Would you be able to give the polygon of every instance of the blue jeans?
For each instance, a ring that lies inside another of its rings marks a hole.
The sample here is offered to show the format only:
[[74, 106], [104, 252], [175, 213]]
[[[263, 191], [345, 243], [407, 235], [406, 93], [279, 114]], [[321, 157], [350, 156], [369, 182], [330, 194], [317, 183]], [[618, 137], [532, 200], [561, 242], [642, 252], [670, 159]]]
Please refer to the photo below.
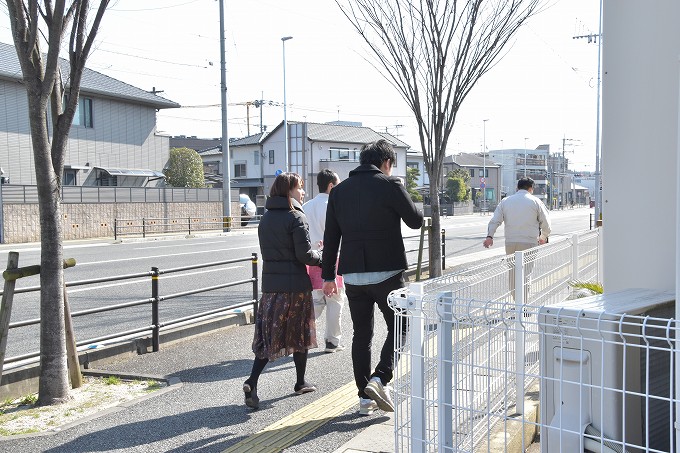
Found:
[[[403, 273], [400, 273], [380, 283], [368, 285], [350, 285], [345, 282], [347, 299], [354, 328], [352, 343], [352, 353], [353, 370], [359, 397], [368, 398], [364, 390], [371, 377], [378, 376], [385, 385], [392, 380], [395, 357], [394, 356], [394, 324], [395, 312], [388, 306], [387, 297], [391, 291], [404, 287]], [[388, 333], [380, 353], [380, 360], [373, 373], [371, 373], [371, 351], [374, 332], [374, 303], [378, 306], [386, 324]], [[403, 325], [399, 325], [400, 337], [406, 333], [406, 317], [400, 317]]]

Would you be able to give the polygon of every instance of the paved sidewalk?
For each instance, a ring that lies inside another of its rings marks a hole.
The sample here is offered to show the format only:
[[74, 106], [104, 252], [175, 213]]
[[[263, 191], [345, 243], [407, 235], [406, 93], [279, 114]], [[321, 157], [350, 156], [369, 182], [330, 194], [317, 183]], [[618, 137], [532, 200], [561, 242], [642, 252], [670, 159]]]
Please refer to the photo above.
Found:
[[[294, 440], [285, 445], [282, 451], [295, 453], [320, 452], [394, 452], [391, 418], [380, 410], [368, 417], [358, 416], [358, 398], [352, 385], [351, 358], [350, 350], [326, 355], [321, 349], [311, 350], [307, 368], [307, 378], [318, 385], [318, 391], [298, 396], [291, 391], [296, 378], [292, 358], [281, 359], [269, 364], [260, 379], [258, 393], [261, 399], [261, 409], [254, 411], [244, 406], [241, 385], [250, 371], [253, 357], [250, 348], [254, 326], [247, 325], [218, 330], [171, 344], [162, 344], [160, 352], [130, 357], [96, 367], [107, 371], [144, 376], [172, 376], [182, 381], [172, 389], [132, 405], [105, 411], [98, 417], [84, 420], [66, 429], [46, 435], [36, 435], [0, 440], [0, 452], [36, 451], [54, 453], [103, 452], [222, 452], [226, 450], [254, 453], [259, 450], [247, 444], [256, 433], [270, 431], [268, 442], [282, 442], [279, 438], [288, 436]], [[318, 404], [343, 388], [347, 389], [343, 398], [341, 413], [316, 419], [313, 431], [304, 414], [318, 409]], [[289, 421], [288, 429], [271, 429], [285, 419]], [[377, 330], [375, 342], [381, 341], [385, 333]], [[352, 323], [348, 318], [343, 327], [350, 331]]]

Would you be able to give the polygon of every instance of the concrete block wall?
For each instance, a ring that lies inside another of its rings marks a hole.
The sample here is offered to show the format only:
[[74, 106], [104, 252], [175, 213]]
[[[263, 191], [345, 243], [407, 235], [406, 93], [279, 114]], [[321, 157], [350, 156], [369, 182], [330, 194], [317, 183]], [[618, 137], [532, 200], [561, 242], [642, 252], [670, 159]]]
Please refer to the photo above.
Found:
[[[114, 219], [132, 219], [137, 220], [154, 218], [158, 219], [193, 218], [222, 219], [222, 202], [184, 202], [182, 203], [100, 203], [62, 204], [62, 215], [63, 239], [67, 240], [110, 237], [114, 237]], [[17, 243], [40, 242], [40, 230], [39, 209], [37, 204], [4, 204], [3, 209], [3, 237], [5, 243]], [[239, 203], [232, 203], [232, 215], [239, 215]]]

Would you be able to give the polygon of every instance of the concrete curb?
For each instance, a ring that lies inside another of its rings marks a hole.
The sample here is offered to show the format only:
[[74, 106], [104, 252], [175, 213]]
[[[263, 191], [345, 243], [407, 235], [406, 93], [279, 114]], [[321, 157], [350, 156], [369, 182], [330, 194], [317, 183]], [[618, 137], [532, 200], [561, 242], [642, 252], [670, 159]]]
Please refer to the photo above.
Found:
[[[219, 329], [249, 324], [253, 322], [252, 308], [239, 313], [234, 313], [183, 326], [161, 331], [160, 336], [160, 345], [168, 345], [177, 341], [181, 341]], [[92, 365], [101, 366], [113, 360], [128, 356], [145, 354], [151, 352], [151, 336], [127, 339], [118, 343], [94, 349], [87, 349], [79, 352], [79, 360], [85, 374]], [[16, 398], [37, 392], [40, 372], [40, 363], [32, 363], [3, 372], [0, 386], [0, 399]], [[108, 373], [111, 374], [118, 375], [118, 373]]]
[[119, 404], [115, 406], [102, 410], [90, 415], [44, 432], [6, 436], [0, 437], [0, 444], [4, 441], [25, 438], [41, 437], [53, 435], [84, 423], [87, 423], [94, 419], [104, 416], [123, 411], [134, 405], [154, 397], [163, 395], [182, 387], [183, 383], [177, 378], [172, 376], [168, 377], [135, 375], [116, 372], [110, 372], [103, 370], [95, 370], [91, 371], [83, 371], [84, 375], [100, 377], [116, 376], [128, 380], [152, 380], [166, 382], [166, 387], [147, 394]]

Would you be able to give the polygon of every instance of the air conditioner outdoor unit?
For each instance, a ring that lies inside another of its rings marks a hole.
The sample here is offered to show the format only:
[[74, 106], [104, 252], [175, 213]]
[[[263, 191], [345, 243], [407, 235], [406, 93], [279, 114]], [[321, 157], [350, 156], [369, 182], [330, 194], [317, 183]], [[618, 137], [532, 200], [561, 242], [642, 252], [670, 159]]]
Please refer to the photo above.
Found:
[[[539, 314], [541, 392], [540, 390], [541, 453], [576, 453], [586, 451], [622, 451], [630, 453], [645, 450], [635, 446], [644, 446], [660, 451], [670, 451], [671, 413], [669, 400], [671, 387], [671, 346], [668, 340], [668, 320], [674, 313], [674, 293], [643, 289], [632, 289], [572, 300], [568, 300], [556, 305], [541, 307]], [[607, 448], [602, 448], [601, 438], [612, 440], [603, 442]]]

